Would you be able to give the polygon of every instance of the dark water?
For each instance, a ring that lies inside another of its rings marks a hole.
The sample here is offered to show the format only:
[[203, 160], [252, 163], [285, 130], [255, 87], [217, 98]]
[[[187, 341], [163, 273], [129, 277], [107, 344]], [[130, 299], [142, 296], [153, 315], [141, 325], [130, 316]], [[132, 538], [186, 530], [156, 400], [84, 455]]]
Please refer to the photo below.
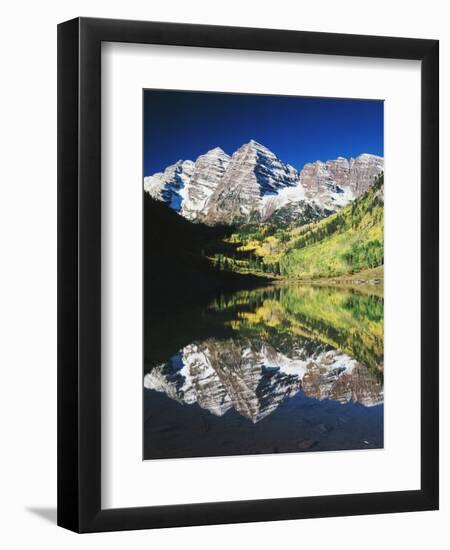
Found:
[[146, 360], [144, 378], [144, 459], [267, 453], [321, 451], [376, 448], [383, 447], [383, 299], [375, 288], [372, 293], [338, 289], [298, 285], [249, 290], [220, 295], [203, 307], [185, 307], [171, 313], [162, 311], [146, 321]]

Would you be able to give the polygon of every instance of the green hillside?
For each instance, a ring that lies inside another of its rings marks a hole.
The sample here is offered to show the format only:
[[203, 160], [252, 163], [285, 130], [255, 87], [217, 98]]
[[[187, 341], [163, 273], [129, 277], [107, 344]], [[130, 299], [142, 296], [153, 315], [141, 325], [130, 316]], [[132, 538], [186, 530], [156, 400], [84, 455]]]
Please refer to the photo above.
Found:
[[282, 277], [310, 279], [348, 275], [383, 265], [384, 260], [383, 233], [384, 206], [383, 197], [384, 182], [382, 173], [366, 193], [341, 210], [321, 220], [297, 227], [272, 224], [242, 226], [227, 240], [237, 245], [238, 256], [231, 257], [217, 255], [212, 259], [230, 270], [261, 272]]

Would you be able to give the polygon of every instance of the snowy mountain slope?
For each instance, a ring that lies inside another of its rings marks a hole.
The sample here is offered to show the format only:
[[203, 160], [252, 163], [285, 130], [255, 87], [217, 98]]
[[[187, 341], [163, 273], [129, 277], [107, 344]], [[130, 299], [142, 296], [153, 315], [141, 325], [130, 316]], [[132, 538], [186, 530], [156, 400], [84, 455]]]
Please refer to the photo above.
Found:
[[180, 161], [169, 167], [162, 173], [157, 173], [152, 176], [144, 177], [144, 190], [150, 194], [155, 199], [166, 202], [172, 208], [179, 213], [185, 198], [186, 186], [190, 181], [194, 172], [195, 163], [191, 161]]
[[208, 200], [214, 192], [221, 181], [230, 163], [230, 157], [220, 148], [218, 147], [201, 156], [195, 161], [193, 172], [185, 191], [182, 206], [181, 213], [186, 219], [195, 220], [200, 219]]
[[252, 212], [260, 210], [263, 197], [277, 194], [280, 190], [295, 186], [298, 182], [298, 173], [292, 166], [285, 164], [268, 149], [252, 139], [250, 142], [242, 146], [234, 153], [221, 181], [208, 201], [204, 215], [204, 221], [208, 223], [216, 223], [231, 222], [247, 218]]
[[383, 158], [366, 153], [348, 160], [342, 157], [325, 162], [319, 161], [306, 164], [300, 172], [280, 159], [266, 147], [253, 139], [228, 156], [221, 148], [217, 147], [198, 157], [196, 161], [179, 161], [164, 171], [144, 178], [144, 188], [152, 197], [165, 202], [187, 219], [210, 224], [245, 222], [251, 219], [266, 221], [273, 216], [293, 221], [297, 218], [307, 220], [312, 213], [317, 217], [323, 217], [339, 209], [364, 193], [383, 169]]

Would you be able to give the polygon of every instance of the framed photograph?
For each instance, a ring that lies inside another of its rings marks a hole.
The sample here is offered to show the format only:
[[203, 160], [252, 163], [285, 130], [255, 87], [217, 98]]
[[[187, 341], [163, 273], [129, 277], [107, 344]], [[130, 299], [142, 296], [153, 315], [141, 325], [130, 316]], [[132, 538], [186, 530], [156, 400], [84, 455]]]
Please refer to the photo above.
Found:
[[438, 509], [438, 41], [428, 40], [165, 23], [77, 18], [58, 26], [58, 525], [79, 532], [88, 532], [428, 510]]

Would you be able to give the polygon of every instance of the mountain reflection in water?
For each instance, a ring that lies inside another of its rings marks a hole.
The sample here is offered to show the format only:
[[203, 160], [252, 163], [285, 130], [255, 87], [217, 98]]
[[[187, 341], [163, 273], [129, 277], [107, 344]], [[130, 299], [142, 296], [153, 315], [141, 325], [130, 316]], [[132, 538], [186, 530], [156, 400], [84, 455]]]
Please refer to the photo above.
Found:
[[[210, 334], [205, 338], [192, 340], [162, 362], [149, 359], [144, 377], [145, 399], [144, 458], [167, 456], [202, 456], [203, 452], [209, 454], [234, 454], [266, 452], [270, 442], [277, 441], [272, 453], [305, 450], [327, 450], [383, 447], [383, 298], [375, 293], [370, 294], [347, 290], [299, 285], [249, 290], [220, 296], [204, 310], [192, 314], [192, 324], [196, 325], [196, 316], [201, 315], [203, 326], [209, 320]], [[212, 453], [204, 439], [210, 435], [197, 423], [209, 413], [218, 420], [206, 419], [207, 425], [214, 425], [214, 433], [228, 442], [228, 447]], [[282, 423], [297, 425], [300, 419], [308, 425], [323, 426], [318, 434], [302, 437], [305, 426], [293, 434], [290, 425], [284, 442], [279, 428]], [[250, 446], [240, 440], [248, 437], [250, 426], [257, 424], [266, 427]], [[333, 419], [340, 411], [348, 420], [334, 425]], [[159, 341], [159, 355], [164, 347]], [[160, 400], [163, 396], [174, 404]]]

